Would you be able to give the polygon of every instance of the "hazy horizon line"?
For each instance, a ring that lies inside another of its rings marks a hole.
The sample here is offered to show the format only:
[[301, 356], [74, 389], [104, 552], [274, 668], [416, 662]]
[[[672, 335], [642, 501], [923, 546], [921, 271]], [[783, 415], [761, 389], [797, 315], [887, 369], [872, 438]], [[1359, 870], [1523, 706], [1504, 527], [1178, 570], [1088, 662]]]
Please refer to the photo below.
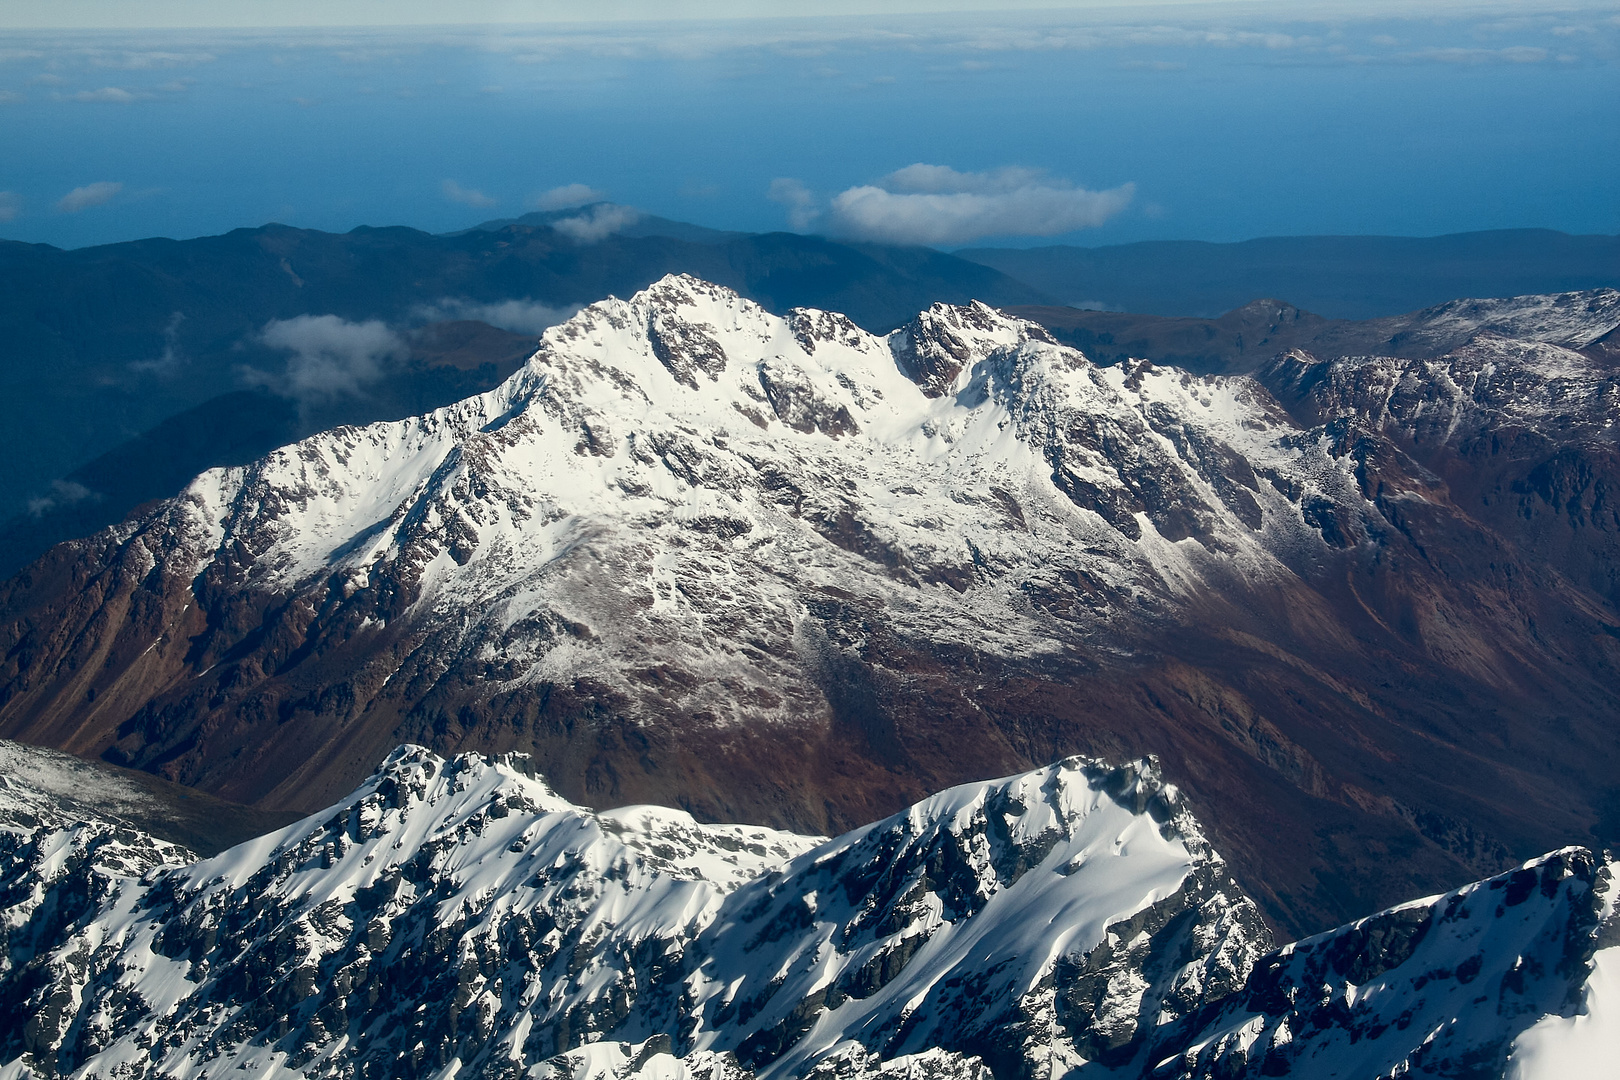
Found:
[[[120, 0], [93, 0], [75, 5], [76, 20], [61, 22], [62, 5], [31, 0], [0, 0], [0, 32], [126, 31], [165, 30], [436, 29], [684, 23], [718, 23], [940, 16], [1095, 16], [1210, 15], [1219, 12], [1236, 17], [1278, 17], [1298, 21], [1332, 21], [1453, 14], [1477, 17], [1494, 11], [1521, 15], [1566, 12], [1620, 11], [1620, 4], [1558, 0], [1422, 0], [1418, 3], [1383, 0], [1314, 2], [1310, 0], [1152, 0], [1146, 4], [1115, 0], [1074, 0], [1068, 3], [1033, 3], [1012, 8], [987, 6], [983, 0], [822, 0], [785, 4], [751, 0], [599, 0], [587, 5], [571, 0], [487, 0], [450, 9], [420, 0], [403, 3], [367, 0], [337, 9], [318, 0], [265, 0], [235, 5], [236, 18], [221, 22], [219, 5], [208, 0], [172, 0], [166, 5], [135, 4]], [[153, 19], [154, 7], [165, 7], [173, 14]], [[273, 8], [287, 13], [278, 18], [264, 15]], [[119, 15], [129, 9], [139, 15]]]

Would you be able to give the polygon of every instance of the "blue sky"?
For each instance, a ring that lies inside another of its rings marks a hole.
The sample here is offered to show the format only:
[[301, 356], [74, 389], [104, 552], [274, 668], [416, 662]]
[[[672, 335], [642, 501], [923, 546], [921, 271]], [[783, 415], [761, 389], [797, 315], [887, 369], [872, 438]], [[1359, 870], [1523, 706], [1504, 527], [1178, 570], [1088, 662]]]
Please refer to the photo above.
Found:
[[[1301, 233], [1431, 234], [1535, 225], [1579, 233], [1620, 231], [1620, 7], [1472, 9], [1430, 6], [1407, 16], [1285, 4], [1086, 7], [1030, 12], [891, 13], [758, 19], [635, 21], [640, 0], [566, 8], [622, 17], [621, 22], [364, 27], [108, 28], [136, 8], [110, 0], [57, 4], [82, 25], [61, 31], [28, 27], [40, 4], [0, 3], [0, 237], [74, 246], [154, 235], [194, 236], [272, 221], [341, 231], [359, 224], [405, 224], [437, 232], [526, 211], [568, 185], [644, 211], [725, 228], [819, 230], [841, 236], [938, 244], [1116, 243], [1144, 239], [1232, 239]], [[460, 18], [519, 16], [545, 6], [489, 3], [455, 10]], [[296, 20], [302, 7], [247, 3], [216, 7], [245, 21], [265, 10]], [[737, 12], [830, 10], [826, 4], [787, 9], [737, 0]], [[178, 3], [142, 7], [185, 22], [193, 9]], [[309, 6], [363, 19], [372, 9], [363, 4]], [[419, 11], [408, 4], [388, 8], [401, 20]]]

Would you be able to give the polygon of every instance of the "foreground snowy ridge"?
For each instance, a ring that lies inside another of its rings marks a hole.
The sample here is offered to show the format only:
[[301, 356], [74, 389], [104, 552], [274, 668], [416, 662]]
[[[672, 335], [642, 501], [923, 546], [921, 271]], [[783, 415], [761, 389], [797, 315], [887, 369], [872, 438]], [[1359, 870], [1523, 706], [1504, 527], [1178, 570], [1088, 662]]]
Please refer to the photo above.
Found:
[[1604, 1042], [1620, 1050], [1613, 985], [1600, 982], [1615, 963], [1614, 875], [1618, 865], [1571, 847], [1531, 861], [1523, 867], [1436, 897], [1407, 903], [1341, 928], [1284, 947], [1255, 966], [1245, 988], [1194, 1019], [1185, 1049], [1160, 1063], [1152, 1076], [1194, 1080], [1236, 1080], [1249, 1077], [1511, 1076], [1520, 1080], [1547, 1080], [1593, 1073], [1563, 1072], [1557, 1065]]
[[1613, 870], [1579, 848], [1554, 853], [1510, 874], [1393, 910], [1268, 955], [1268, 931], [1151, 761], [1115, 768], [1080, 759], [940, 793], [893, 817], [828, 841], [749, 826], [701, 825], [682, 812], [642, 806], [595, 813], [558, 798], [520, 757], [440, 757], [406, 745], [345, 801], [293, 825], [202, 862], [124, 827], [94, 822], [0, 832], [0, 886], [7, 909], [0, 987], [0, 1078], [83, 1076], [539, 1077], [548, 1080], [902, 1080], [1047, 1080], [1060, 1076], [1248, 1076], [1453, 1075], [1460, 1062], [1529, 1079], [1568, 1046], [1602, 1045], [1615, 1007], [1587, 977], [1613, 924]]
[[828, 842], [753, 827], [699, 825], [680, 812], [640, 806], [595, 814], [559, 799], [517, 759], [443, 758], [403, 746], [352, 797], [323, 813], [205, 861], [177, 865], [160, 850], [115, 862], [68, 830], [45, 829], [6, 848], [5, 882], [41, 899], [12, 937], [3, 1075], [201, 1076], [239, 1067], [315, 1076], [514, 1075], [543, 1066], [592, 1073], [625, 1069], [610, 1047], [654, 1040], [698, 1066], [796, 1076], [821, 1068], [876, 1070], [895, 1057], [969, 1067], [929, 1051], [968, 1052], [1019, 1074], [1103, 1059], [1134, 1060], [1152, 1028], [1238, 986], [1269, 941], [1253, 905], [1238, 892], [1169, 787], [1144, 763], [1117, 770], [1075, 759], [1013, 778], [951, 789], [897, 816]]

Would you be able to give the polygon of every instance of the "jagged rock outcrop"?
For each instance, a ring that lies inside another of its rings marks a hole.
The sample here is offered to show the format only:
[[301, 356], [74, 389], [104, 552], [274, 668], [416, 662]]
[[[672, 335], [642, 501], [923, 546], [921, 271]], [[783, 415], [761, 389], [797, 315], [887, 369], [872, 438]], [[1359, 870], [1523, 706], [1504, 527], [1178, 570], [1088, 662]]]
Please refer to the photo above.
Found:
[[849, 1038], [885, 1059], [937, 1049], [980, 1057], [999, 1077], [1045, 1077], [1090, 1063], [1128, 1068], [1158, 1027], [1239, 986], [1270, 935], [1169, 785], [1144, 763], [1117, 769], [1071, 760], [1004, 781], [952, 789], [899, 815], [824, 845], [775, 875], [738, 891], [699, 945], [706, 957], [692, 995], [703, 1018], [692, 1045], [732, 1047], [740, 1060], [773, 1075], [797, 1075]]

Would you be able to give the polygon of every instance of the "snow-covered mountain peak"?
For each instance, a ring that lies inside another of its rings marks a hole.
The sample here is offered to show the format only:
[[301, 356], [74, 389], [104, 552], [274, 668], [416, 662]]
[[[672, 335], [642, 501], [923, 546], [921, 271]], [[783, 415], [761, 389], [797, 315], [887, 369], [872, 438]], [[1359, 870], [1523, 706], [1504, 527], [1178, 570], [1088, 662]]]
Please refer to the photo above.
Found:
[[[41, 831], [42, 853], [0, 842], [0, 856], [12, 856], [0, 887], [33, 889], [34, 903], [18, 907], [11, 942], [51, 934], [61, 897], [89, 897], [82, 938], [100, 958], [88, 967], [68, 953], [12, 948], [13, 961], [33, 964], [33, 975], [12, 987], [76, 985], [84, 1003], [65, 1010], [46, 994], [34, 1006], [26, 1048], [48, 1052], [29, 1065], [53, 1075], [93, 1056], [100, 1071], [192, 1075], [218, 1058], [247, 1069], [280, 1068], [343, 1076], [354, 1046], [393, 1076], [425, 1037], [441, 1044], [446, 1029], [464, 1061], [513, 1058], [535, 1062], [618, 1027], [628, 1005], [654, 981], [679, 975], [684, 949], [715, 915], [724, 896], [817, 843], [818, 839], [742, 825], [700, 825], [682, 811], [639, 806], [599, 815], [557, 797], [519, 758], [466, 754], [446, 759], [407, 745], [395, 751], [355, 792], [326, 811], [208, 859], [149, 873], [166, 852], [119, 876], [71, 852], [86, 845], [70, 833]], [[368, 1021], [352, 1030], [346, 1016]]]
[[[1310, 451], [1279, 444], [1286, 420], [1248, 380], [1189, 380], [1180, 373], [1099, 369], [1031, 324], [979, 305], [936, 305], [884, 340], [831, 313], [799, 310], [781, 319], [727, 289], [673, 275], [626, 300], [602, 300], [548, 331], [527, 367], [497, 391], [421, 418], [318, 436], [246, 468], [205, 474], [188, 494], [206, 518], [194, 531], [252, 557], [240, 572], [294, 584], [337, 564], [349, 568], [350, 588], [365, 589], [378, 562], [409, 565], [411, 578], [442, 577], [477, 559], [489, 570], [522, 552], [526, 567], [543, 566], [611, 523], [694, 522], [740, 551], [781, 544], [806, 524], [824, 539], [913, 580], [952, 582], [989, 570], [1006, 541], [970, 535], [999, 516], [1027, 532], [1042, 518], [1061, 531], [1094, 530], [1087, 513], [1133, 541], [1148, 527], [1172, 543], [1193, 536], [1228, 548], [1261, 527], [1263, 495], [1249, 471], [1225, 466], [1256, 454], [1289, 469]], [[1054, 483], [1081, 518], [1041, 505]], [[988, 490], [996, 513], [954, 511], [983, 505]]]
[[1577, 351], [1620, 326], [1620, 289], [1602, 288], [1582, 291], [1491, 299], [1459, 299], [1403, 318], [1407, 325], [1393, 343], [1424, 342], [1432, 347], [1455, 348], [1477, 334], [1551, 344]]
[[[1202, 378], [1142, 363], [1100, 368], [1035, 327], [981, 305], [935, 306], [886, 339], [831, 313], [799, 309], [781, 318], [721, 287], [674, 275], [627, 299], [605, 299], [546, 332], [527, 366], [499, 389], [416, 418], [325, 432], [242, 467], [209, 471], [141, 523], [121, 526], [111, 538], [132, 579], [168, 582], [172, 593], [132, 654], [175, 692], [224, 701], [294, 657], [347, 653], [341, 722], [413, 709], [423, 693], [518, 693], [543, 685], [612, 687], [622, 715], [699, 724], [705, 732], [824, 716], [826, 665], [834, 652], [864, 647], [863, 631], [823, 625], [819, 597], [882, 609], [888, 634], [1005, 657], [1057, 654], [1118, 621], [1160, 617], [1215, 581], [1280, 582], [1315, 553], [1358, 543], [1372, 509], [1328, 443], [1301, 433], [1260, 386], [1247, 378]], [[234, 794], [245, 801], [309, 799], [306, 770]], [[244, 668], [242, 635], [270, 619], [255, 641], [305, 642]], [[393, 742], [440, 725], [428, 720], [382, 736]], [[334, 799], [354, 777], [319, 789]], [[137, 733], [119, 754], [140, 755]]]
[[942, 397], [962, 389], [963, 374], [971, 371], [974, 364], [999, 350], [1010, 349], [1032, 340], [1055, 343], [1047, 331], [1036, 324], [1011, 317], [977, 301], [963, 306], [936, 303], [888, 337], [887, 342], [901, 370], [930, 397]]
[[[1152, 1076], [1185, 1080], [1293, 1075], [1362, 1077], [1419, 1076], [1550, 1077], [1592, 1074], [1511, 1068], [1509, 1056], [1561, 1058], [1561, 1044], [1577, 1030], [1590, 1049], [1619, 1031], [1611, 1010], [1613, 985], [1594, 982], [1594, 951], [1600, 976], [1606, 959], [1600, 934], [1609, 872], [1603, 860], [1584, 848], [1554, 851], [1511, 871], [1441, 895], [1413, 901], [1284, 947], [1258, 963], [1245, 989], [1206, 1013], [1180, 1053], [1157, 1061]], [[1527, 1043], [1515, 1054], [1515, 1040], [1529, 1029]], [[1591, 1022], [1570, 1016], [1584, 1005]]]
[[[862, 426], [853, 415], [875, 409], [885, 396], [920, 397], [899, 372], [882, 339], [861, 331], [841, 315], [801, 309], [779, 318], [728, 289], [684, 275], [670, 275], [627, 300], [609, 299], [586, 307], [568, 321], [547, 331], [528, 371], [543, 378], [544, 390], [536, 403], [556, 417], [581, 426], [581, 444], [592, 455], [615, 457], [628, 434], [624, 425], [659, 420], [682, 427], [745, 434], [737, 426], [838, 437], [855, 434]], [[879, 412], [897, 413], [893, 405]]]
[[[1029, 773], [944, 791], [892, 817], [829, 842], [732, 896], [703, 942], [710, 958], [689, 984], [712, 1033], [696, 1037], [694, 1047], [729, 1049], [768, 1076], [799, 1075], [852, 1037], [883, 1058], [940, 1047], [985, 1058], [998, 1072], [1028, 1076], [1043, 1067], [1120, 1066], [1137, 1056], [1156, 1028], [1238, 984], [1270, 940], [1252, 903], [1241, 895], [1152, 761], [1117, 768], [1075, 757]], [[1147, 974], [1133, 981], [1117, 979], [1122, 964]], [[806, 1014], [808, 1001], [822, 1003], [826, 1011]]]
[[[874, 832], [897, 829], [918, 837], [932, 830], [945, 829], [959, 834], [996, 815], [1006, 823], [994, 830], [993, 844], [1045, 844], [1059, 837], [1071, 844], [1086, 829], [1096, 829], [1115, 812], [1130, 816], [1132, 823], [1157, 834], [1169, 851], [1180, 851], [1179, 858], [1192, 859], [1184, 841], [1203, 842], [1196, 823], [1182, 805], [1177, 787], [1164, 781], [1156, 759], [1146, 758], [1117, 767], [1082, 757], [1072, 757], [1047, 767], [997, 781], [957, 786], [932, 796], [896, 816], [868, 827]], [[1199, 854], [1209, 854], [1205, 845]]]
[[[626, 300], [611, 299], [588, 306], [568, 321], [547, 331], [529, 368], [545, 377], [547, 396], [620, 412], [626, 405], [726, 429], [742, 418], [768, 433], [778, 424], [796, 432], [838, 437], [856, 434], [870, 422], [878, 424], [884, 438], [910, 432], [939, 412], [921, 399], [955, 395], [969, 382], [974, 364], [1033, 340], [1055, 344], [1043, 328], [976, 302], [965, 305], [936, 304], [885, 338], [866, 333], [841, 314], [800, 308], [778, 317], [728, 289], [685, 275], [670, 275]], [[595, 436], [586, 443], [593, 453], [612, 452]]]
[[524, 889], [534, 859], [542, 854], [574, 861], [594, 874], [640, 883], [660, 877], [686, 882], [709, 882], [728, 888], [801, 851], [815, 840], [752, 826], [701, 825], [683, 811], [659, 807], [627, 807], [598, 814], [562, 799], [533, 770], [526, 755], [463, 754], [444, 759], [420, 746], [408, 745], [396, 749], [350, 797], [321, 813], [195, 865], [184, 877], [207, 892], [269, 886], [268, 870], [278, 891], [299, 897], [312, 887], [328, 898], [345, 897], [387, 879], [426, 857], [440, 882], [483, 881], [487, 889]]

